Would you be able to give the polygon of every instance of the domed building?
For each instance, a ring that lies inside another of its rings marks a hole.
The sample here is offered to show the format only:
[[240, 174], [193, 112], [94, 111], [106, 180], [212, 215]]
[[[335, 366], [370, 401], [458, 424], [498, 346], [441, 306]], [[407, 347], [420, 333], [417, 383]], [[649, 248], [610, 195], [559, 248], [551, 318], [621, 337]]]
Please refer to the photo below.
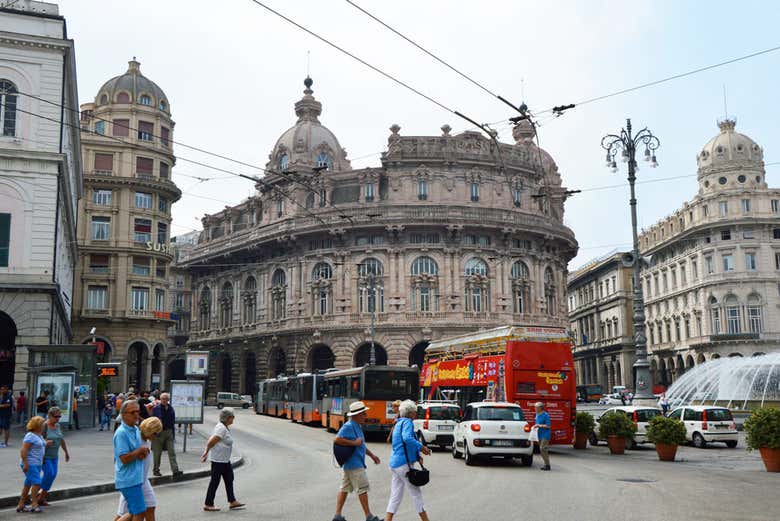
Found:
[[201, 240], [184, 262], [192, 275], [193, 313], [188, 349], [209, 351], [209, 397], [222, 390], [253, 394], [256, 380], [283, 373], [367, 364], [373, 338], [376, 364], [420, 364], [428, 342], [449, 335], [514, 323], [567, 326], [564, 301], [567, 262], [577, 253], [574, 235], [563, 223], [564, 190], [555, 161], [534, 144], [532, 127], [515, 128], [515, 144], [501, 143], [474, 131], [453, 135], [448, 124], [435, 136], [405, 136], [398, 125], [392, 125], [380, 167], [353, 169], [338, 137], [320, 122], [323, 107], [313, 94], [311, 78], [306, 78], [304, 96], [295, 105], [296, 123], [276, 141], [255, 195], [220, 212], [204, 216]]
[[654, 382], [667, 386], [692, 367], [708, 360], [731, 356], [750, 356], [776, 350], [780, 339], [780, 322], [777, 311], [780, 301], [778, 290], [780, 263], [780, 189], [768, 188], [762, 149], [753, 139], [736, 131], [736, 120], [727, 119], [719, 123], [720, 132], [697, 153], [699, 191], [692, 200], [642, 233], [639, 241], [643, 255], [651, 256], [651, 266], [643, 271], [648, 343]]
[[172, 258], [169, 242], [172, 206], [182, 195], [170, 177], [175, 161], [172, 145], [174, 123], [171, 117], [169, 100], [161, 88], [141, 73], [139, 61], [132, 59], [126, 72], [107, 81], [98, 91], [94, 101], [81, 105], [82, 155], [84, 165], [84, 196], [79, 203], [78, 237], [79, 257], [74, 294], [74, 339], [81, 343], [98, 342], [99, 362], [121, 362], [119, 378], [111, 380], [112, 390], [119, 391], [131, 387], [149, 389], [160, 386], [164, 381], [167, 329], [173, 322], [168, 309], [168, 268]]

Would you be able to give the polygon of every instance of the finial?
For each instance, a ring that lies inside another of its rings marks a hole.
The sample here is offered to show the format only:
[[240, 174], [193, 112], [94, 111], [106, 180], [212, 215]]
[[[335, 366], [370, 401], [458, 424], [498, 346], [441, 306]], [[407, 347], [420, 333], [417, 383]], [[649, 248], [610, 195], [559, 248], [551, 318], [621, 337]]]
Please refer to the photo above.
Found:
[[441, 127], [443, 137], [444, 136], [449, 136], [452, 129], [451, 128], [448, 124], [446, 124]]
[[140, 70], [140, 64], [137, 60], [135, 55], [132, 60], [128, 62], [129, 67], [128, 68], [128, 72], [136, 72]]
[[306, 79], [304, 80], [304, 84], [308, 91], [309, 89], [310, 91], [312, 84], [313, 86], [313, 81], [310, 76], [307, 75]]

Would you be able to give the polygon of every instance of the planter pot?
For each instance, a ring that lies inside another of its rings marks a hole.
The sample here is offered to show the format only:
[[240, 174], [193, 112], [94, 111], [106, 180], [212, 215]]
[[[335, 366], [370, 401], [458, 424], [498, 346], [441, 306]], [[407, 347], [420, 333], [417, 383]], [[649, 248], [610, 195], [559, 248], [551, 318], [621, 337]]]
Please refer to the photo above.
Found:
[[626, 439], [622, 437], [614, 435], [609, 435], [607, 438], [607, 443], [610, 450], [611, 454], [621, 455], [624, 454], [626, 445]]
[[759, 450], [765, 466], [768, 473], [769, 472], [780, 472], [780, 448], [776, 448], [760, 447]]
[[656, 443], [655, 447], [660, 461], [674, 461], [677, 451], [678, 445], [674, 444], [668, 444]]
[[574, 447], [576, 449], [586, 449], [589, 435], [589, 433], [580, 432], [576, 432], [575, 436]]

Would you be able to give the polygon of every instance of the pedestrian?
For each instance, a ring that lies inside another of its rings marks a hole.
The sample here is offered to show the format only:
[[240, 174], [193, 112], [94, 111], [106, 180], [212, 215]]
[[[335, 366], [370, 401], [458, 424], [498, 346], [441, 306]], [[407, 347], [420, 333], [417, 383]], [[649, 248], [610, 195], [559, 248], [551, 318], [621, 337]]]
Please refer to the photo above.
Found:
[[49, 395], [49, 391], [43, 390], [36, 400], [36, 414], [45, 420], [47, 416], [50, 406]]
[[219, 420], [208, 440], [201, 458], [202, 463], [209, 459], [211, 466], [211, 473], [203, 511], [217, 511], [221, 509], [214, 506], [215, 495], [221, 479], [224, 480], [230, 510], [241, 508], [246, 506], [235, 498], [233, 486], [234, 475], [230, 459], [232, 453], [233, 439], [229, 427], [233, 424], [235, 417], [234, 409], [225, 406], [220, 412]]
[[424, 503], [421, 488], [412, 484], [407, 476], [411, 464], [418, 461], [422, 464], [423, 459], [420, 452], [427, 455], [432, 452], [421, 444], [415, 436], [413, 421], [417, 413], [417, 406], [412, 400], [404, 400], [399, 407], [400, 416], [393, 430], [392, 445], [392, 452], [389, 463], [390, 470], [392, 474], [390, 497], [387, 508], [385, 521], [391, 521], [396, 513], [403, 498], [404, 488], [408, 489], [413, 501], [415, 509], [422, 521], [428, 521], [428, 517], [424, 507]]
[[115, 472], [115, 487], [125, 498], [130, 516], [127, 521], [143, 521], [146, 506], [142, 487], [144, 479], [143, 474], [143, 460], [149, 456], [149, 448], [143, 445], [139, 430], [136, 426], [140, 412], [138, 403], [133, 400], [125, 400], [120, 409], [121, 424], [114, 434], [113, 441]]
[[78, 390], [74, 394], [72, 402], [72, 422], [68, 426], [68, 430], [73, 430], [74, 425], [76, 430], [80, 430], [78, 416], [78, 410], [77, 412], [78, 404]]
[[150, 417], [150, 408], [151, 410], [150, 404], [152, 403], [149, 397], [149, 392], [145, 391], [141, 393], [141, 398], [138, 400], [140, 408], [140, 415], [142, 420]]
[[[43, 427], [45, 420], [38, 415], [29, 420], [26, 427], [27, 431], [22, 442], [20, 467], [25, 475], [25, 479], [16, 511], [20, 512], [31, 512], [38, 513], [42, 512], [38, 502], [38, 494], [40, 489], [43, 458], [46, 443], [42, 437]], [[25, 505], [29, 494], [32, 504], [29, 510]]]
[[535, 407], [536, 412], [534, 428], [537, 432], [537, 436], [540, 450], [540, 454], [545, 464], [539, 470], [548, 471], [551, 469], [549, 461], [549, 455], [548, 450], [551, 437], [551, 422], [549, 414], [545, 410], [545, 404], [542, 402], [536, 402]]
[[381, 460], [367, 448], [364, 434], [361, 427], [365, 422], [367, 416], [365, 411], [369, 410], [362, 401], [355, 401], [350, 406], [350, 410], [347, 415], [350, 419], [341, 427], [334, 441], [335, 445], [356, 447], [354, 451], [347, 461], [342, 465], [343, 475], [340, 489], [337, 495], [336, 512], [332, 521], [347, 521], [341, 513], [349, 492], [355, 492], [366, 517], [366, 521], [379, 521], [379, 518], [371, 513], [368, 499], [369, 483], [366, 470], [365, 458], [367, 454], [377, 466]]
[[58, 473], [59, 451], [61, 447], [65, 455], [65, 463], [69, 462], [70, 457], [69, 452], [60, 427], [59, 422], [62, 415], [59, 407], [51, 407], [49, 411], [47, 420], [44, 424], [43, 431], [43, 436], [47, 443], [43, 460], [43, 476], [41, 484], [41, 490], [38, 504], [42, 506], [48, 506], [46, 498]]
[[19, 396], [16, 401], [17, 423], [21, 425], [26, 422], [26, 403], [27, 399], [25, 391], [20, 391]]
[[390, 431], [386, 439], [387, 444], [392, 442], [393, 431], [397, 422], [399, 418], [399, 408], [402, 400], [396, 400], [392, 402], [392, 409], [394, 416], [393, 422], [391, 426]]
[[100, 431], [104, 431], [104, 425], [106, 431], [110, 431], [110, 426], [113, 415], [114, 410], [111, 404], [109, 397], [105, 397], [103, 407], [99, 413], [100, 415]]
[[665, 394], [665, 392], [662, 392], [659, 399], [658, 404], [659, 406], [662, 410], [663, 415], [666, 416], [669, 408], [669, 403], [667, 398]]
[[634, 394], [634, 393], [630, 391], [626, 394], [628, 394], [628, 400], [629, 404], [633, 404]]
[[175, 451], [174, 439], [175, 421], [175, 410], [170, 404], [170, 395], [167, 393], [162, 393], [160, 399], [160, 403], [152, 409], [152, 415], [160, 419], [164, 430], [156, 437], [152, 443], [152, 448], [154, 463], [153, 472], [154, 476], [161, 476], [160, 467], [161, 457], [162, 451], [167, 451], [170, 465], [172, 471], [172, 475], [176, 477], [182, 474], [178, 467]]
[[0, 385], [0, 433], [3, 437], [3, 441], [0, 444], [0, 448], [4, 448], [8, 446], [10, 433], [10, 429], [13, 413], [13, 405], [14, 403], [13, 396], [8, 386], [4, 385]]
[[116, 415], [114, 421], [114, 427], [113, 429], [115, 433], [121, 424], [122, 420], [120, 412], [121, 406], [125, 400], [125, 396], [123, 393], [119, 393], [115, 400], [115, 413]]
[[[144, 517], [145, 521], [155, 521], [155, 511], [157, 503], [153, 488], [149, 480], [149, 474], [151, 458], [145, 457], [143, 463], [143, 474], [144, 480], [142, 486], [142, 490], [146, 509]], [[139, 427], [144, 446], [148, 449], [155, 438], [162, 430], [162, 424], [159, 418], [155, 417], [151, 417], [142, 421]], [[131, 519], [126, 499], [121, 495], [117, 514], [115, 521], [119, 520], [123, 521]]]
[[619, 395], [622, 405], [624, 406], [627, 404], [626, 395], [625, 393], [621, 392]]

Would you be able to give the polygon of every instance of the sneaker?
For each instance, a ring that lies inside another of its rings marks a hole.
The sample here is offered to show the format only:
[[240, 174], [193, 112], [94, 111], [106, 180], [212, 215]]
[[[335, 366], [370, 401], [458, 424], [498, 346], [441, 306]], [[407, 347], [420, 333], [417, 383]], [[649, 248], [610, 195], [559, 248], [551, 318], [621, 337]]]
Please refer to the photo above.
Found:
[[366, 521], [382, 521], [376, 515], [370, 514], [366, 519]]
[[332, 521], [347, 521], [345, 517], [341, 515], [335, 515]]
[[552, 468], [548, 465], [546, 466], [542, 466], [540, 469], [540, 470], [545, 471], [550, 471], [551, 469]]
[[174, 477], [177, 477], [183, 475], [183, 471], [179, 470], [178, 470], [172, 473], [173, 478]]
[[155, 477], [161, 477], [162, 475], [160, 471], [156, 470], [152, 472]]

